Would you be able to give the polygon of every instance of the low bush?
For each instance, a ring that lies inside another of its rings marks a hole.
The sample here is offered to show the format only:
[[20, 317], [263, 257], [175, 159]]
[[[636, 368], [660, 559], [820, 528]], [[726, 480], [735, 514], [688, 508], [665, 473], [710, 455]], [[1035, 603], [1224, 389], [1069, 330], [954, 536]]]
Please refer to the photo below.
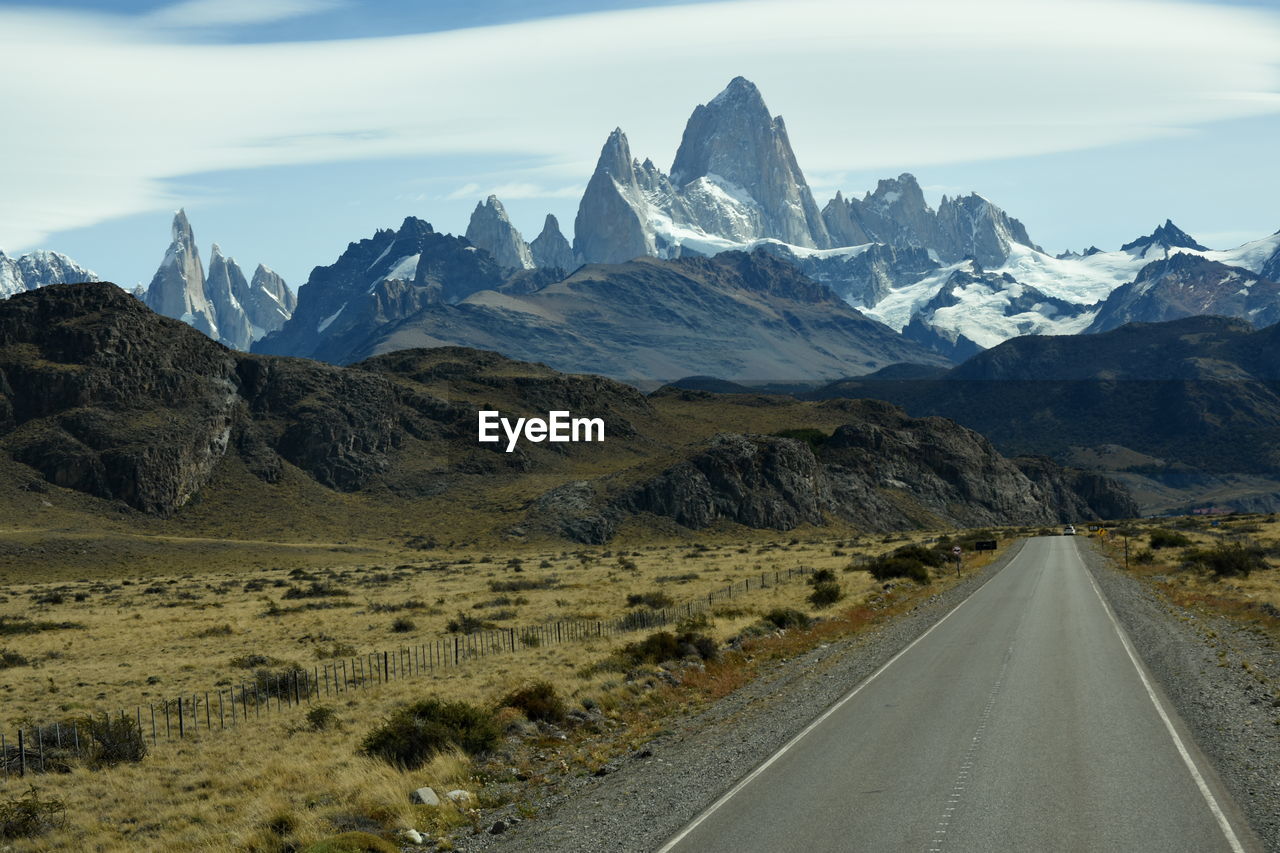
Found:
[[674, 600], [666, 593], [659, 591], [650, 591], [650, 592], [631, 594], [627, 596], [627, 607], [646, 606], [656, 610], [674, 606]]
[[813, 584], [813, 589], [807, 599], [816, 607], [822, 608], [831, 606], [843, 598], [843, 592], [838, 582], [830, 581]]
[[812, 586], [822, 583], [833, 583], [837, 581], [836, 575], [832, 570], [824, 568], [813, 572], [806, 581]]
[[491, 711], [463, 701], [444, 702], [436, 699], [428, 699], [401, 708], [393, 712], [386, 721], [368, 734], [362, 742], [361, 749], [365, 754], [382, 759], [393, 765], [407, 769], [419, 767], [438, 753], [455, 747], [473, 756], [493, 749], [500, 741], [501, 731]]
[[82, 744], [87, 736], [89, 747], [87, 762], [90, 767], [97, 769], [116, 766], [120, 764], [141, 762], [148, 753], [146, 737], [135, 719], [127, 716], [91, 715], [83, 718], [78, 722]]
[[282, 594], [282, 599], [298, 599], [332, 597], [340, 597], [350, 595], [349, 591], [331, 582], [323, 581], [315, 581], [305, 587], [291, 586]]
[[1252, 572], [1269, 568], [1264, 558], [1264, 550], [1257, 545], [1221, 544], [1211, 549], [1191, 549], [1186, 552], [1185, 559], [1189, 567], [1209, 572], [1218, 577], [1246, 577]]
[[60, 622], [46, 621], [34, 621], [25, 617], [0, 615], [0, 636], [37, 633], [48, 630], [63, 630], [84, 628], [83, 624], [67, 621]]
[[697, 657], [703, 660], [714, 659], [718, 653], [718, 647], [714, 640], [702, 634], [694, 632], [683, 632], [677, 635], [666, 631], [653, 633], [642, 641], [628, 644], [617, 653], [621, 659], [632, 665], [651, 664], [658, 664], [687, 657]]
[[1142, 565], [1152, 564], [1154, 562], [1155, 556], [1154, 552], [1149, 549], [1144, 549], [1134, 554], [1133, 559], [1134, 563]]
[[416, 630], [416, 623], [411, 619], [404, 617], [400, 617], [392, 621], [391, 630], [396, 633], [409, 633]]
[[492, 623], [464, 613], [459, 612], [456, 617], [448, 621], [445, 628], [452, 633], [472, 634], [493, 627]]
[[553, 576], [540, 579], [518, 579], [507, 581], [490, 581], [489, 588], [491, 592], [518, 592], [543, 589], [552, 589], [559, 586], [559, 580]]
[[915, 560], [928, 567], [937, 568], [944, 566], [947, 558], [944, 553], [936, 549], [917, 544], [898, 547], [892, 554], [896, 557]]
[[1191, 539], [1185, 535], [1174, 531], [1163, 529], [1152, 530], [1149, 536], [1149, 545], [1151, 549], [1156, 550], [1163, 548], [1186, 547], [1193, 544]]
[[556, 723], [562, 722], [566, 714], [566, 708], [553, 685], [545, 681], [540, 681], [513, 691], [501, 700], [500, 707], [508, 707], [520, 710], [529, 720]]
[[766, 613], [763, 619], [780, 629], [801, 628], [807, 628], [811, 625], [812, 621], [808, 615], [794, 608], [776, 608]]
[[337, 727], [338, 719], [335, 709], [326, 705], [320, 705], [310, 709], [304, 717], [308, 728], [313, 731], [322, 731]]
[[66, 808], [64, 802], [58, 798], [42, 799], [39, 795], [38, 790], [33, 784], [25, 794], [14, 799], [0, 801], [0, 840], [14, 840], [36, 837], [52, 829], [59, 828], [64, 825]]
[[876, 580], [881, 582], [896, 578], [907, 578], [921, 584], [927, 584], [930, 579], [928, 567], [918, 560], [907, 557], [891, 556], [885, 556], [877, 559], [864, 567]]
[[28, 658], [21, 654], [4, 648], [0, 648], [0, 669], [4, 669], [21, 666], [27, 666], [31, 663]]

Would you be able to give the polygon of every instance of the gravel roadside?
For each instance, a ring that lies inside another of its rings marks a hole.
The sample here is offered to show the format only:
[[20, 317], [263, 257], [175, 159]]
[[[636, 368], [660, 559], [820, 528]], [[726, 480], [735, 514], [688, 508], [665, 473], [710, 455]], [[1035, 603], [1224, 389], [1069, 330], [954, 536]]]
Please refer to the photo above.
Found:
[[1207, 757], [1268, 852], [1280, 853], [1280, 709], [1274, 696], [1280, 681], [1280, 651], [1268, 637], [1216, 615], [1198, 612], [1169, 603], [1148, 585], [1112, 566], [1111, 561], [1090, 547], [1080, 547], [1082, 557], [1143, 660]]
[[669, 721], [668, 730], [637, 753], [619, 761], [617, 770], [603, 777], [581, 776], [566, 778], [539, 803], [539, 817], [508, 826], [502, 834], [481, 834], [454, 839], [458, 850], [547, 851], [650, 851], [656, 849], [745, 774], [762, 762], [837, 700], [939, 620], [1008, 563], [1023, 547], [1020, 541], [989, 566], [946, 591], [928, 598], [906, 614], [859, 636], [815, 649], [794, 659], [775, 664], [758, 679], [701, 712]]

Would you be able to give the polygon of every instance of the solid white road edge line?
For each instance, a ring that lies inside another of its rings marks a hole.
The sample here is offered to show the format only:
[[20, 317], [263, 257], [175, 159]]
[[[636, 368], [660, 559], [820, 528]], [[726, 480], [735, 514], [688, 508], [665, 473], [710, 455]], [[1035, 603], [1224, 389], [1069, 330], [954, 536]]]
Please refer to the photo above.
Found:
[[1133, 647], [1080, 555], [1078, 545], [1075, 550], [1075, 555], [1114, 628], [1150, 699], [1184, 763], [1223, 833], [1228, 844], [1234, 853], [1245, 853], [1245, 850], [1177, 731], [1147, 676]]
[[923, 640], [975, 596], [1017, 558], [1025, 544], [1023, 539], [1018, 551], [1001, 570], [997, 572], [923, 633], [892, 657], [814, 720], [761, 764], [743, 778], [656, 851], [656, 853], [669, 853], [686, 837], [733, 797], [764, 772], [780, 758], [877, 678], [895, 662]]

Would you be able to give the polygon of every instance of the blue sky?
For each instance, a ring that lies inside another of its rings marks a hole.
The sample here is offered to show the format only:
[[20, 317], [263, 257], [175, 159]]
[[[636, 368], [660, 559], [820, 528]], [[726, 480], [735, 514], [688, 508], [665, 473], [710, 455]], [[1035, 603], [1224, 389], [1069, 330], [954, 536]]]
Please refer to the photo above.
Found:
[[635, 154], [669, 168], [687, 114], [739, 73], [757, 82], [772, 110], [785, 116], [796, 153], [821, 205], [838, 189], [860, 194], [882, 177], [913, 171], [932, 197], [976, 190], [1020, 218], [1045, 249], [1115, 247], [1169, 217], [1210, 245], [1224, 247], [1280, 230], [1280, 169], [1274, 165], [1274, 140], [1280, 139], [1280, 17], [1273, 4], [1165, 2], [1161, 0], [858, 0], [726, 0], [720, 3], [554, 2], [423, 3], [340, 0], [201, 0], [88, 4], [48, 0], [37, 7], [0, 2], [0, 102], [11, 119], [0, 144], [0, 248], [12, 253], [40, 247], [60, 250], [124, 286], [147, 282], [164, 252], [172, 210], [185, 206], [205, 257], [213, 241], [248, 268], [263, 261], [299, 286], [313, 265], [331, 263], [348, 243], [415, 214], [445, 231], [461, 232], [476, 201], [496, 191], [529, 240], [552, 211], [567, 234], [600, 145], [614, 125], [627, 130]]

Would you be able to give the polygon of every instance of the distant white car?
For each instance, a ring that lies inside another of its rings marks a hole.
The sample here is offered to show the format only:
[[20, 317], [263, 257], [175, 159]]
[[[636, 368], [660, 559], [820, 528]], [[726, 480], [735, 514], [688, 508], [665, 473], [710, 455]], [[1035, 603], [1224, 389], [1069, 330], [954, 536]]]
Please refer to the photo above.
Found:
[[1076, 534], [1075, 528], [1071, 525], [1066, 525], [1063, 530], [1063, 535], [1071, 536]]

